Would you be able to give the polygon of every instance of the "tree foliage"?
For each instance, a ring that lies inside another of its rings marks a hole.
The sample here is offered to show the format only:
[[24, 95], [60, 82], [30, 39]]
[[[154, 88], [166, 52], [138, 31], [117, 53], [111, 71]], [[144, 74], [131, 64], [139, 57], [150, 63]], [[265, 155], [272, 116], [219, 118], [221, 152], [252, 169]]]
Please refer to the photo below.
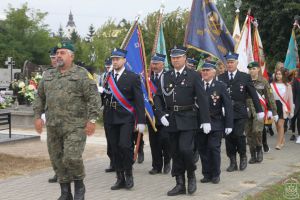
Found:
[[[44, 19], [47, 14], [38, 10], [29, 9], [26, 3], [20, 8], [16, 9], [9, 6], [6, 12], [7, 15], [5, 20], [0, 21], [0, 67], [3, 67], [4, 62], [8, 56], [12, 56], [16, 62], [17, 66], [21, 67], [26, 59], [38, 64], [49, 64], [48, 50], [60, 41], [65, 39], [63, 30], [61, 26], [55, 36], [51, 35], [50, 31], [44, 21]], [[284, 61], [293, 25], [295, 15], [300, 13], [300, 5], [296, 1], [288, 0], [283, 1], [279, 0], [267, 0], [263, 1], [257, 0], [248, 1], [244, 0], [242, 5], [240, 15], [240, 22], [242, 27], [248, 9], [251, 8], [253, 16], [258, 19], [259, 25], [259, 29], [268, 63], [269, 68], [273, 68], [274, 64], [278, 61]], [[98, 69], [103, 68], [105, 59], [109, 56], [112, 49], [116, 47], [120, 47], [125, 37], [133, 22], [125, 19], [118, 21], [109, 18], [101, 27], [94, 27], [92, 24], [87, 31], [87, 38], [82, 38], [75, 31], [72, 35], [70, 39], [75, 45], [75, 61], [79, 60]], [[184, 41], [185, 31], [189, 15], [189, 10], [183, 10], [179, 8], [172, 12], [166, 13], [163, 16], [164, 35], [166, 42], [167, 51], [175, 45], [181, 45]], [[149, 63], [154, 41], [157, 24], [157, 20], [159, 16], [159, 11], [148, 14], [144, 19], [140, 20], [142, 32], [144, 39], [146, 55]], [[232, 31], [235, 14], [234, 0], [217, 0], [217, 6], [229, 30]], [[94, 52], [96, 53], [96, 58], [95, 62], [91, 62], [89, 55]], [[300, 31], [296, 31], [298, 43], [300, 45]], [[198, 52], [190, 51], [190, 55], [197, 57]]]
[[4, 67], [4, 62], [8, 56], [12, 56], [16, 62], [16, 66], [22, 66], [25, 60], [29, 60], [37, 64], [42, 64], [49, 63], [49, 58], [47, 53], [51, 44], [55, 42], [57, 38], [50, 38], [50, 31], [47, 25], [44, 24], [43, 21], [47, 13], [42, 12], [33, 10], [28, 8], [27, 4], [24, 4], [21, 8], [17, 9], [10, 7], [6, 11], [6, 20], [0, 21], [0, 50], [1, 48], [0, 57], [0, 66]]

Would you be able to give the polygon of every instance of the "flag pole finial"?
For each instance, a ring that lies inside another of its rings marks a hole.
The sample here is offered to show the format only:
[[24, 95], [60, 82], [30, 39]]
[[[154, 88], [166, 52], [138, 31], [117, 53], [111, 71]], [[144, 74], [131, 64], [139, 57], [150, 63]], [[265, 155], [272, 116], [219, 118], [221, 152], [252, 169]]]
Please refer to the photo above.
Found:
[[238, 0], [234, 1], [234, 3], [236, 10], [235, 12], [238, 14], [240, 12], [239, 8], [241, 7], [242, 3], [242, 1], [241, 0]]

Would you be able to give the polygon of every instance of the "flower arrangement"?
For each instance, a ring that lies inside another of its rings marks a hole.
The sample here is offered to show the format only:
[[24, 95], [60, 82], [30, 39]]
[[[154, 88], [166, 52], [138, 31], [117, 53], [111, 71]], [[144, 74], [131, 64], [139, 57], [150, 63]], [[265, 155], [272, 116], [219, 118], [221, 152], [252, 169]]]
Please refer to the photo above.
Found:
[[12, 97], [8, 96], [4, 96], [4, 94], [2, 93], [0, 93], [0, 109], [3, 109], [11, 106], [13, 101]]
[[42, 78], [42, 76], [38, 73], [28, 81], [24, 81], [20, 80], [16, 81], [12, 84], [12, 87], [16, 94], [19, 102], [19, 104], [23, 104], [23, 102], [27, 103], [28, 104], [32, 104], [33, 100], [34, 102], [36, 91], [37, 93], [37, 88], [39, 83]]

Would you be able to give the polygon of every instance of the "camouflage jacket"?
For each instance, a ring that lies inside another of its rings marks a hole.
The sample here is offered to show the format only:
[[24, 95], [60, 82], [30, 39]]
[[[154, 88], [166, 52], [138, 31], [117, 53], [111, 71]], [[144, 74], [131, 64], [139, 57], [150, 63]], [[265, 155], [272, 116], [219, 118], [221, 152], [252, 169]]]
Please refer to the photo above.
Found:
[[[266, 79], [262, 77], [258, 77], [258, 79], [256, 80], [252, 80], [255, 88], [256, 90], [262, 97], [267, 103], [267, 107], [268, 111], [272, 111], [273, 116], [277, 115], [277, 110], [274, 98], [272, 91], [272, 89], [270, 85]], [[248, 97], [247, 100], [247, 105], [252, 116], [256, 116], [256, 114], [254, 106], [252, 101], [250, 97]], [[264, 111], [264, 106], [262, 106], [262, 107]]]
[[100, 97], [97, 90], [96, 82], [89, 77], [87, 70], [74, 64], [70, 70], [62, 74], [58, 69], [50, 69], [46, 71], [39, 85], [35, 100], [33, 106], [35, 118], [40, 118], [41, 114], [45, 112], [47, 126], [56, 126], [62, 123], [72, 124], [79, 127], [84, 127], [87, 121], [93, 119], [97, 119], [100, 113]]

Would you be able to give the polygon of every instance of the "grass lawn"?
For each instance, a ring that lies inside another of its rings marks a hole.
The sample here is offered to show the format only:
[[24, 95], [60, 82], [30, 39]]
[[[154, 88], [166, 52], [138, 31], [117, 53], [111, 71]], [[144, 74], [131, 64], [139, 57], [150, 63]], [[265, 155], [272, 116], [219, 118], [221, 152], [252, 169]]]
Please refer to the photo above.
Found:
[[297, 172], [275, 184], [269, 186], [267, 189], [252, 196], [247, 197], [245, 200], [300, 200], [300, 172]]

